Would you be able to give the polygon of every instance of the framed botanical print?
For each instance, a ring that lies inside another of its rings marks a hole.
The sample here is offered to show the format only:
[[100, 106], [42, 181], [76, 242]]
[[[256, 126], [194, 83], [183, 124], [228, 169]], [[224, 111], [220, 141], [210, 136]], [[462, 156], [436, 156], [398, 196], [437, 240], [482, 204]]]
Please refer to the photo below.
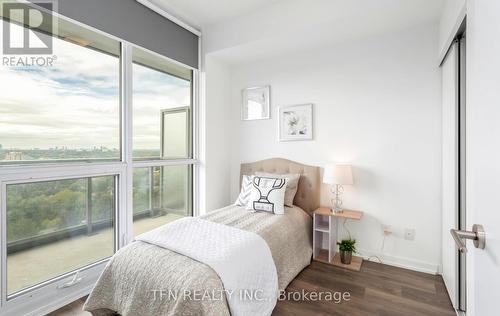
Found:
[[288, 141], [311, 140], [313, 139], [313, 104], [305, 104], [301, 105], [297, 105], [281, 107], [279, 109], [279, 141]]
[[259, 87], [255, 87], [247, 88], [242, 90], [242, 96], [241, 119], [244, 120], [253, 120], [270, 119], [270, 86], [263, 86]]

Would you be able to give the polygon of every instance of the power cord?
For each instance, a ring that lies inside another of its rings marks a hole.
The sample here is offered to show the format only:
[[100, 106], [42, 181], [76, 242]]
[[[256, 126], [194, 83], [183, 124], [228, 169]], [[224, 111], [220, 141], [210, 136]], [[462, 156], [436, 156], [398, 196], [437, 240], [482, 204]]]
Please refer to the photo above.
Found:
[[351, 234], [349, 230], [346, 225], [347, 221], [347, 218], [344, 218], [343, 225], [344, 230], [348, 233], [349, 239], [351, 239]]
[[[384, 236], [382, 242], [380, 250], [381, 255], [382, 254], [384, 249], [386, 237], [388, 236], [388, 234], [384, 232]], [[368, 261], [373, 261], [370, 259], [377, 259], [379, 263], [383, 263], [382, 259], [378, 256], [377, 255], [373, 255], [367, 258]]]
[[[384, 231], [383, 234], [384, 235], [382, 241], [380, 250], [380, 254], [384, 254], [383, 253], [385, 246], [386, 237], [390, 235], [392, 233], [389, 231]], [[347, 227], [346, 222], [347, 224], [347, 218], [344, 218], [343, 225], [344, 230], [346, 231], [349, 237], [349, 239], [351, 239], [351, 235], [350, 231]], [[374, 259], [378, 260], [379, 263], [383, 263], [382, 259], [377, 255], [371, 255], [373, 256], [369, 256], [367, 260], [369, 261], [373, 261], [370, 259]], [[357, 252], [362, 256], [364, 255], [360, 252]]]

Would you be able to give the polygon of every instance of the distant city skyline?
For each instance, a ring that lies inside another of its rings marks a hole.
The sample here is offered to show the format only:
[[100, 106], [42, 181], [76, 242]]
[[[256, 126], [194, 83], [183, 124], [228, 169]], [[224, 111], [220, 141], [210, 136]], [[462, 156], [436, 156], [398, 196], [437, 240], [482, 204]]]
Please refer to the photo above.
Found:
[[[0, 143], [0, 150], [20, 150], [24, 151], [35, 150], [94, 150], [98, 149], [103, 150], [101, 149], [111, 150], [115, 150], [117, 151], [121, 149], [119, 148], [111, 148], [104, 146], [83, 147], [77, 147], [61, 146], [57, 146], [46, 148], [35, 147], [29, 148], [20, 148], [12, 147], [14, 148], [9, 148]], [[153, 148], [151, 148], [151, 150], [156, 150]], [[144, 149], [142, 150], [146, 150], [148, 149]]]
[[[36, 148], [31, 149], [5, 148], [0, 148], [0, 162], [8, 163], [14, 161], [37, 161], [48, 160], [52, 161], [61, 160], [73, 160], [104, 159], [119, 159], [120, 155], [120, 150], [116, 148], [99, 147], [89, 148], [82, 148], [74, 149], [63, 147], [59, 147], [55, 148], [44, 149]], [[160, 149], [140, 149], [138, 150], [133, 150], [133, 154], [134, 158], [160, 158]]]

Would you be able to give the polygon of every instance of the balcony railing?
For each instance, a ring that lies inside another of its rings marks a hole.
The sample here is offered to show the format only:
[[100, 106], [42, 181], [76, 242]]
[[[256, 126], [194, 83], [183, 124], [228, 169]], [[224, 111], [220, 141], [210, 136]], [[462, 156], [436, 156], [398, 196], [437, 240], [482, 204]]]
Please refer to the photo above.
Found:
[[[85, 218], [82, 218], [81, 224], [73, 225], [44, 232], [7, 242], [7, 253], [12, 254], [45, 245], [57, 242], [62, 240], [84, 235], [93, 235], [105, 229], [109, 229], [114, 227], [114, 221], [111, 217], [103, 219], [95, 219], [96, 212], [93, 200], [93, 187], [92, 178], [87, 178], [85, 198]], [[144, 199], [146, 203], [142, 204], [143, 209], [138, 211], [134, 210], [133, 219], [135, 221], [145, 218], [153, 218], [166, 215], [171, 213], [181, 215], [188, 215], [181, 211], [164, 206], [162, 190], [163, 182], [162, 180], [161, 169], [154, 169], [157, 167], [147, 167], [148, 171], [147, 179], [136, 182], [141, 185], [143, 190], [147, 192], [147, 197]], [[109, 214], [114, 214], [115, 207], [114, 202], [109, 206]], [[174, 201], [181, 197], [171, 196], [167, 200]], [[113, 202], [114, 198], [110, 197]]]

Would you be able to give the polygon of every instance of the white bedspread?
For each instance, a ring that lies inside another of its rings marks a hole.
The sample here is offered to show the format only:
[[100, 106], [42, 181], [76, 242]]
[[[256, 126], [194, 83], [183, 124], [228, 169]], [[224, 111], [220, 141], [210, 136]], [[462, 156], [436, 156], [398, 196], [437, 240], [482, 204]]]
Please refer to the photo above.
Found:
[[[222, 281], [230, 310], [233, 316], [271, 315], [277, 301], [278, 285], [277, 271], [269, 247], [264, 239], [257, 234], [232, 227], [197, 218], [188, 217], [173, 222], [139, 236], [135, 239], [159, 246], [189, 257], [205, 264], [212, 268], [219, 276]], [[254, 298], [249, 298], [252, 294]]]

